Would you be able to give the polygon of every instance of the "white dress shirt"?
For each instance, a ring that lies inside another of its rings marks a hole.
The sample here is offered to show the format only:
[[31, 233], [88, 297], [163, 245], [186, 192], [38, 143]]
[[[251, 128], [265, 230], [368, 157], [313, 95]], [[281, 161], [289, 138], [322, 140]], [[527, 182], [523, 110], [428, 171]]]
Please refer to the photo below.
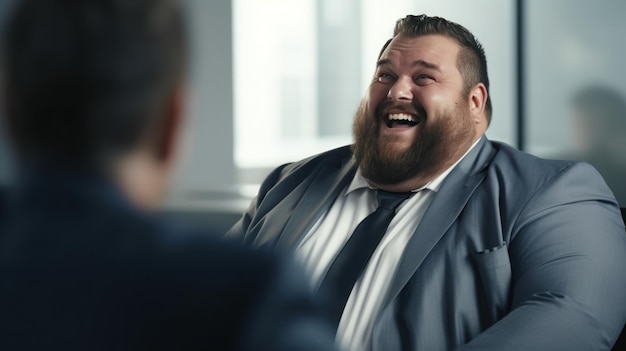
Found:
[[[422, 188], [414, 190], [414, 194], [399, 206], [383, 237], [366, 266], [363, 274], [357, 281], [349, 297], [338, 327], [337, 341], [342, 350], [360, 351], [368, 349], [375, 320], [380, 312], [382, 301], [392, 281], [407, 243], [412, 236], [442, 182], [457, 164], [475, 147], [477, 141], [457, 162]], [[332, 261], [347, 241], [358, 224], [376, 209], [377, 204], [375, 192], [358, 169], [349, 187], [344, 189], [327, 212], [321, 216], [296, 249], [296, 256], [302, 260], [311, 273], [314, 287], [318, 288]]]

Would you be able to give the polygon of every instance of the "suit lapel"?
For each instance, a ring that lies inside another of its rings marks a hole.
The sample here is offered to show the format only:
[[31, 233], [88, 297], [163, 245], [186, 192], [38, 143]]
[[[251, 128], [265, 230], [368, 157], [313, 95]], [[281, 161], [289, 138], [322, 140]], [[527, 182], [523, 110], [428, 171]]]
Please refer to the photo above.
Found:
[[433, 248], [455, 221], [469, 199], [486, 175], [486, 169], [494, 155], [495, 151], [491, 144], [484, 137], [479, 143], [457, 166], [447, 177], [424, 215], [422, 220], [408, 243], [389, 291], [384, 301], [384, 307], [396, 297], [425, 259]]
[[339, 194], [349, 183], [352, 179], [356, 170], [354, 162], [351, 158], [342, 161], [343, 163], [326, 164], [322, 165], [316, 174], [312, 176], [312, 180], [300, 199], [279, 237], [277, 245], [279, 249], [295, 250], [301, 239], [305, 236], [322, 214], [328, 210]]

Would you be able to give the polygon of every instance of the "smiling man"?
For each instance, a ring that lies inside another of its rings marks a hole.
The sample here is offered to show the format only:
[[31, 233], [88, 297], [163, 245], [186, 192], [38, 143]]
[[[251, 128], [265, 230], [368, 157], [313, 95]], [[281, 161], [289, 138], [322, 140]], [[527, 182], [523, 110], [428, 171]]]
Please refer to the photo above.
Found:
[[[401, 35], [395, 37], [385, 49], [378, 63], [374, 79], [364, 103], [365, 109], [359, 111], [355, 123], [355, 156], [363, 174], [373, 186], [392, 191], [407, 191], [421, 187], [455, 163], [485, 131], [488, 124], [483, 112], [487, 97], [486, 84], [472, 78], [466, 89], [461, 72], [457, 68], [457, 58], [461, 49], [454, 39], [434, 34], [416, 37]], [[462, 57], [477, 54], [467, 52]]]
[[611, 349], [626, 320], [626, 304], [622, 296], [626, 288], [626, 235], [616, 200], [597, 171], [587, 164], [540, 159], [484, 137], [492, 112], [484, 50], [468, 29], [444, 19], [422, 15], [405, 17], [397, 22], [393, 36], [381, 50], [372, 81], [354, 119], [354, 144], [279, 167], [268, 176], [247, 212], [228, 234], [248, 245], [292, 251], [308, 266], [320, 294], [329, 295], [336, 304], [327, 312], [337, 325], [337, 341], [347, 350], [578, 350]]

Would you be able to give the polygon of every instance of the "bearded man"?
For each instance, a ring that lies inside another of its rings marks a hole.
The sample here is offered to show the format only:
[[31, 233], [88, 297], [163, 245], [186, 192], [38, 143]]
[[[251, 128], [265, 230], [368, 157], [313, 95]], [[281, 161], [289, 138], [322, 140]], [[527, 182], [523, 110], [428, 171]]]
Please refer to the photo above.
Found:
[[485, 54], [481, 45], [467, 29], [444, 19], [422, 15], [406, 17], [397, 21], [393, 37], [384, 46], [377, 61], [376, 72], [354, 120], [354, 144], [279, 167], [267, 177], [247, 212], [229, 233], [247, 245], [292, 251], [308, 266], [320, 294], [328, 295], [336, 304], [328, 313], [336, 321], [338, 343], [347, 350], [576, 350], [611, 349], [626, 320], [626, 304], [622, 296], [626, 290], [626, 237], [617, 201], [597, 171], [588, 164], [541, 159], [488, 139], [484, 136], [492, 114]]

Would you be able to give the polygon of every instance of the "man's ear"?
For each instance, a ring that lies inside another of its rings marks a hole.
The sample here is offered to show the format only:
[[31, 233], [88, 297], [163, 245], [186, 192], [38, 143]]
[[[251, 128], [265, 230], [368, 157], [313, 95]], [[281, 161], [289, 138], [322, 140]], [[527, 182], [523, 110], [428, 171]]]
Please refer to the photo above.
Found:
[[471, 89], [468, 98], [469, 107], [472, 118], [477, 124], [483, 121], [483, 119], [486, 119], [485, 112], [485, 107], [488, 95], [487, 90], [483, 83], [478, 83]]
[[163, 119], [158, 133], [158, 137], [156, 147], [156, 156], [158, 160], [164, 163], [169, 164], [173, 162], [177, 153], [177, 148], [186, 111], [185, 109], [187, 100], [187, 95], [185, 87], [183, 83], [179, 83], [174, 88], [168, 97], [165, 103], [163, 113]]

